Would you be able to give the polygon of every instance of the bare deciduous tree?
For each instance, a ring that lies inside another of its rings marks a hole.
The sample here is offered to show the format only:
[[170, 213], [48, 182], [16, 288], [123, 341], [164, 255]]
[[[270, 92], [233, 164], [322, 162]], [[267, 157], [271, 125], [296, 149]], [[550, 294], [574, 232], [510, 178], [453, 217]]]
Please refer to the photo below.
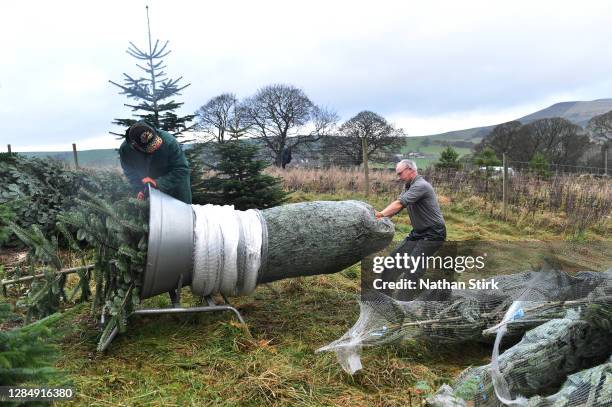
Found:
[[273, 154], [276, 166], [281, 166], [283, 151], [287, 148], [291, 149], [301, 144], [315, 142], [328, 135], [332, 132], [337, 120], [336, 114], [323, 108], [316, 106], [306, 95], [302, 90], [290, 85], [277, 84], [267, 86], [261, 89], [253, 96], [245, 101], [245, 107], [244, 112], [252, 134], [262, 140], [264, 144]]
[[491, 132], [476, 148], [478, 152], [490, 147], [499, 157], [505, 152], [512, 160], [528, 162], [538, 153], [542, 154], [548, 161], [555, 164], [574, 165], [580, 161], [586, 151], [591, 145], [588, 137], [581, 127], [563, 118], [556, 117], [537, 120], [524, 125], [517, 121], [508, 122], [496, 126]]
[[365, 138], [367, 146], [367, 156], [372, 158], [375, 154], [385, 150], [400, 149], [405, 142], [402, 137], [405, 135], [402, 129], [397, 129], [391, 124], [387, 122], [385, 118], [371, 111], [362, 111], [347, 121], [340, 127], [338, 136], [329, 139], [330, 143], [328, 143], [329, 149], [342, 158], [345, 158], [354, 165], [361, 165], [363, 162], [363, 139]]
[[[548, 160], [556, 164], [576, 164], [583, 152], [588, 148], [589, 144], [588, 137], [583, 137], [584, 132], [582, 128], [563, 118], [556, 117], [537, 120], [522, 127], [517, 135], [513, 153], [509, 155], [514, 159], [522, 161], [528, 161], [538, 152], [544, 154]], [[565, 151], [570, 147], [573, 151]]]
[[522, 124], [518, 121], [511, 121], [496, 126], [475, 148], [476, 152], [479, 153], [488, 147], [495, 151], [497, 156], [501, 156], [505, 153], [512, 157], [512, 153], [515, 148], [515, 145], [517, 141], [517, 137], [522, 126]]
[[599, 115], [592, 117], [589, 121], [586, 128], [596, 142], [609, 146], [612, 141], [612, 111]]
[[235, 95], [231, 93], [224, 93], [211, 99], [197, 110], [195, 115], [198, 125], [198, 130], [202, 131], [210, 138], [222, 143], [231, 139], [236, 139], [243, 135], [249, 129], [245, 122], [244, 107], [239, 102]]
[[604, 174], [608, 175], [608, 159], [610, 147], [612, 144], [612, 111], [608, 112], [591, 118], [588, 123], [586, 129], [596, 143], [601, 145], [601, 151], [602, 155], [601, 159], [604, 169]]

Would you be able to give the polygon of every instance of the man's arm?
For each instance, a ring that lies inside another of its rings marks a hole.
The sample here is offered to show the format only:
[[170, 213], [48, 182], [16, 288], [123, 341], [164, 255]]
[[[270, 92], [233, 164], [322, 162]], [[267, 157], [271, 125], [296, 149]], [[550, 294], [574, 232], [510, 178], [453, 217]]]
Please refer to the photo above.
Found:
[[400, 200], [395, 200], [397, 201], [394, 201], [390, 204], [384, 209], [380, 212], [376, 211], [376, 217], [379, 218], [386, 217], [390, 217], [398, 213], [402, 210], [404, 206], [402, 204]]
[[189, 178], [189, 167], [185, 156], [178, 143], [174, 143], [171, 148], [167, 173], [157, 178], [156, 181], [159, 189], [163, 191], [170, 191], [177, 185], [179, 185], [184, 178]]
[[413, 184], [410, 188], [406, 190], [400, 195], [398, 199], [404, 208], [410, 204], [415, 203], [424, 197], [428, 192], [428, 190], [432, 188], [427, 184]]

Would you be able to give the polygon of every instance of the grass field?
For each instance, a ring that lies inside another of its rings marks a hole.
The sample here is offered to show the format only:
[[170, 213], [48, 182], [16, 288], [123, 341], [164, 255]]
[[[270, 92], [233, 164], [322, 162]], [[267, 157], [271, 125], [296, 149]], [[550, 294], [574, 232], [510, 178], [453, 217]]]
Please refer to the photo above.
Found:
[[[61, 324], [60, 357], [57, 364], [75, 388], [77, 396], [68, 405], [91, 406], [189, 406], [194, 405], [233, 406], [277, 405], [282, 406], [418, 406], [422, 397], [453, 377], [468, 366], [489, 363], [490, 346], [479, 344], [434, 346], [411, 342], [364, 350], [362, 358], [364, 368], [352, 377], [342, 371], [333, 354], [314, 354], [315, 350], [342, 335], [357, 319], [360, 267], [356, 265], [336, 274], [273, 282], [272, 289], [260, 287], [250, 296], [233, 299], [248, 323], [249, 336], [231, 315], [213, 315], [132, 317], [127, 333], [118, 336], [105, 354], [96, 353], [97, 321], [90, 317], [88, 305], [79, 305], [67, 311]], [[536, 236], [519, 224], [500, 221], [483, 215], [470, 206], [441, 196], [440, 200], [451, 240], [485, 239], [492, 240], [518, 240]], [[356, 199], [367, 201], [379, 210], [387, 204], [393, 192], [366, 197], [350, 192], [327, 194], [308, 192], [293, 192], [291, 201]], [[410, 231], [407, 216], [403, 214], [394, 218], [396, 226], [395, 244]], [[170, 306], [167, 296], [159, 296], [145, 301], [145, 306]], [[537, 238], [564, 239], [563, 235], [553, 230], [542, 230]], [[199, 302], [186, 288], [183, 292], [185, 305], [194, 305]]]

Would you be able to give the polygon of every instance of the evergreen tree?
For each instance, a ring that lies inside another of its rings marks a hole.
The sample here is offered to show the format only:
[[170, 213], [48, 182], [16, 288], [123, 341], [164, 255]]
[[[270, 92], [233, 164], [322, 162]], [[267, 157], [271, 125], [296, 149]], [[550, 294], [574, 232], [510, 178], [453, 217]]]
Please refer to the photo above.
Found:
[[549, 169], [549, 164], [544, 154], [537, 152], [539, 153], [535, 153], [529, 162], [529, 168], [532, 172], [541, 177], [546, 178], [550, 177], [551, 173]]
[[185, 155], [188, 162], [190, 173], [190, 182], [192, 193], [192, 204], [201, 204], [201, 202], [196, 200], [195, 194], [196, 194], [203, 189], [203, 177], [208, 168], [205, 167], [204, 162], [210, 160], [204, 155], [214, 148], [213, 144], [210, 141], [205, 143], [194, 143], [185, 149]]
[[488, 188], [489, 180], [492, 174], [492, 167], [501, 165], [501, 161], [497, 157], [495, 151], [489, 147], [485, 147], [479, 154], [474, 157], [474, 163], [480, 167], [485, 167], [485, 192], [488, 192]]
[[450, 169], [457, 170], [461, 168], [461, 163], [458, 162], [459, 154], [451, 146], [447, 146], [440, 154], [439, 161], [435, 164], [436, 168], [441, 169]]
[[[52, 366], [57, 354], [56, 346], [48, 342], [52, 335], [49, 325], [61, 318], [61, 314], [55, 314], [44, 319], [23, 327], [0, 331], [0, 386], [12, 386], [24, 384], [44, 384], [57, 373]], [[0, 303], [0, 325], [11, 318], [10, 305], [5, 303]]]
[[[152, 44], [148, 10], [147, 5], [148, 51], [142, 51], [131, 41], [127, 53], [138, 60], [145, 62], [145, 66], [135, 64], [145, 72], [147, 76], [136, 78], [124, 73], [124, 86], [112, 81], [108, 81], [121, 89], [120, 94], [125, 94], [129, 98], [136, 99], [140, 103], [125, 105], [132, 108], [133, 116], [138, 118], [115, 119], [113, 124], [128, 127], [139, 120], [143, 120], [159, 129], [166, 130], [176, 136], [194, 127], [186, 124], [193, 119], [194, 115], [190, 115], [179, 117], [174, 111], [184, 104], [177, 102], [172, 98], [179, 95], [181, 90], [190, 85], [178, 85], [182, 78], [174, 79], [166, 78], [164, 59], [171, 51], [166, 49], [168, 42], [167, 40], [162, 47], [158, 39]], [[111, 133], [120, 136], [125, 134]]]
[[232, 141], [221, 144], [219, 143], [212, 146], [219, 162], [208, 166], [218, 174], [208, 179], [201, 179], [201, 173], [195, 176], [200, 178], [192, 186], [194, 204], [234, 205], [236, 209], [243, 210], [255, 208], [262, 209], [279, 205], [286, 200], [286, 194], [282, 189], [280, 185], [281, 180], [262, 173], [268, 165], [265, 161], [255, 159], [258, 150], [257, 146], [243, 141]]
[[485, 167], [488, 176], [490, 175], [491, 167], [497, 166], [501, 165], [501, 161], [498, 159], [494, 150], [488, 147], [484, 148], [479, 154], [475, 156], [474, 160], [475, 164], [481, 167]]
[[2, 247], [9, 239], [12, 233], [9, 227], [7, 226], [9, 221], [13, 220], [15, 216], [8, 204], [3, 204], [5, 205], [0, 205], [0, 247]]
[[92, 309], [100, 311], [108, 319], [98, 343], [98, 350], [102, 349], [114, 327], [118, 327], [120, 332], [126, 331], [127, 318], [140, 301], [140, 291], [146, 264], [148, 233], [148, 216], [149, 212], [148, 201], [139, 201], [132, 198], [111, 203], [83, 190], [83, 199], [77, 199], [78, 207], [69, 213], [60, 215], [60, 221], [77, 228], [77, 239], [86, 241], [96, 249], [94, 270], [95, 292]]
[[146, 264], [148, 233], [148, 201], [139, 201], [135, 199], [125, 199], [110, 203], [82, 189], [80, 198], [75, 199], [76, 205], [74, 209], [59, 215], [58, 229], [74, 250], [79, 251], [76, 241], [67, 229], [66, 224], [76, 229], [76, 239], [85, 241], [95, 248], [93, 274], [84, 270], [78, 272], [78, 279], [71, 292], [66, 294], [66, 275], [58, 272], [62, 267], [62, 262], [57, 253], [57, 238], [47, 239], [38, 227], [34, 225], [28, 229], [24, 229], [13, 223], [8, 224], [18, 238], [32, 248], [28, 256], [30, 263], [29, 268], [32, 275], [42, 270], [45, 277], [33, 281], [27, 296], [17, 303], [28, 308], [28, 317], [42, 317], [58, 311], [61, 301], [71, 301], [76, 294], [81, 293], [80, 300], [85, 302], [91, 296], [90, 281], [95, 285], [95, 294], [93, 298], [92, 311], [101, 313], [107, 321], [99, 341], [99, 350], [106, 341], [114, 327], [118, 327], [120, 332], [125, 332], [127, 318], [140, 301], [140, 290]]

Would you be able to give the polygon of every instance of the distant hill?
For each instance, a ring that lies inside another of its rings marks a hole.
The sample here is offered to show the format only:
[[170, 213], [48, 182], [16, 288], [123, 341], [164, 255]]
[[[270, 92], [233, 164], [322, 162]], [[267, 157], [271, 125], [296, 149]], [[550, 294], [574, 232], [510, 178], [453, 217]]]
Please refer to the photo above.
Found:
[[[83, 167], [93, 167], [97, 168], [108, 167], [115, 168], [119, 167], [119, 159], [118, 152], [114, 149], [97, 149], [91, 150], [78, 151], [78, 157], [79, 165]], [[55, 151], [51, 152], [25, 152], [20, 154], [30, 157], [48, 157], [65, 162], [71, 165], [74, 165], [73, 155], [73, 151]]]
[[[584, 127], [592, 117], [612, 110], [612, 98], [589, 101], [576, 101], [556, 103], [546, 108], [517, 119], [515, 119], [525, 124], [543, 118], [562, 117], [580, 126]], [[475, 143], [479, 141], [491, 131], [496, 125], [486, 126], [454, 131], [426, 136], [432, 140], [456, 141], [460, 140], [471, 141]]]
[[549, 107], [518, 119], [523, 123], [528, 123], [542, 118], [561, 117], [581, 126], [585, 127], [590, 119], [594, 116], [605, 113], [612, 110], [612, 99], [599, 99], [591, 101], [583, 101], [563, 102], [555, 104]]

